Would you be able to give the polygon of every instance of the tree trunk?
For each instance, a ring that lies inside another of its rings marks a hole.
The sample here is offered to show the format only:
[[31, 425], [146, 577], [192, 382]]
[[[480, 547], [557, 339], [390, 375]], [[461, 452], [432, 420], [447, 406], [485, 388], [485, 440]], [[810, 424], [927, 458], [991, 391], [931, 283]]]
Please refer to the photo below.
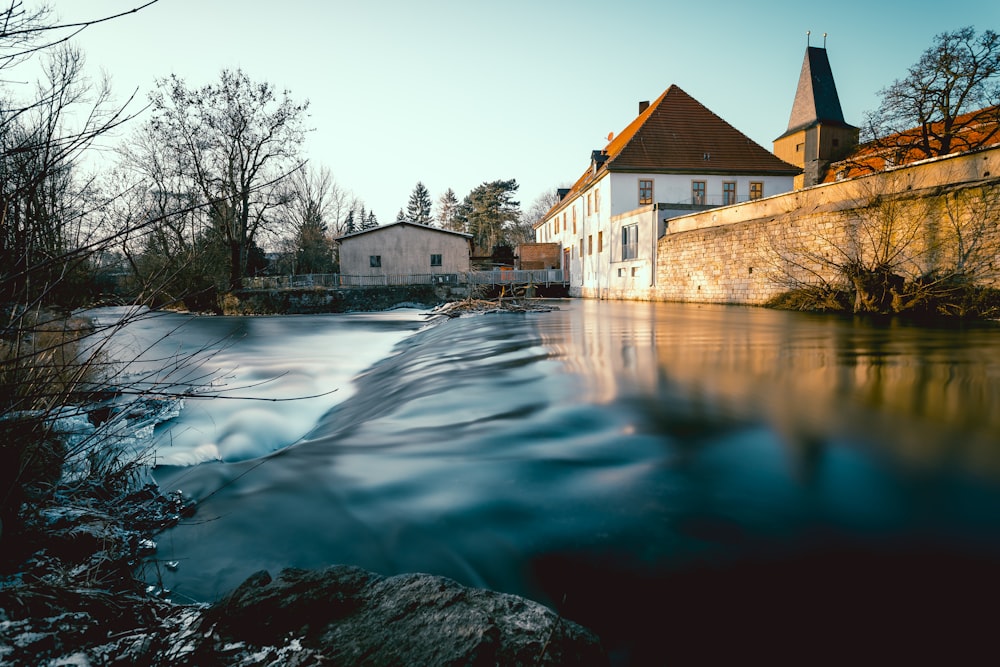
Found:
[[230, 290], [237, 290], [242, 289], [242, 263], [242, 247], [238, 241], [234, 240], [230, 242]]

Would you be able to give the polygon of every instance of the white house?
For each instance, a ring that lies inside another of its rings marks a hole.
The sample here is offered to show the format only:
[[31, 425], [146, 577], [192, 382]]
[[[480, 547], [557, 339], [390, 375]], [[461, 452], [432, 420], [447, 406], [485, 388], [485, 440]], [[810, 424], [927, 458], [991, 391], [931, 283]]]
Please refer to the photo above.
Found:
[[441, 279], [470, 271], [472, 235], [403, 221], [338, 237], [341, 279], [344, 284], [400, 284], [436, 282], [435, 278]]
[[535, 227], [535, 241], [560, 243], [564, 272], [569, 267], [570, 293], [575, 296], [644, 298], [655, 292], [655, 259], [657, 239], [664, 234], [670, 217], [719, 206], [726, 206], [790, 191], [800, 168], [784, 162], [727, 123], [673, 84], [654, 103], [640, 102], [639, 114], [618, 136], [609, 136], [609, 143], [601, 150], [593, 150], [589, 167], [571, 188], [559, 192], [561, 199]]

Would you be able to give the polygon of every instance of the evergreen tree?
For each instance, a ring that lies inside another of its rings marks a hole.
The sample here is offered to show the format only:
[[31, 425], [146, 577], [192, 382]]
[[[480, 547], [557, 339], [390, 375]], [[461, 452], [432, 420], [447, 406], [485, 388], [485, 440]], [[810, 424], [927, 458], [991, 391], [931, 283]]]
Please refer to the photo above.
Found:
[[403, 209], [399, 209], [395, 222], [399, 223], [400, 222], [405, 222], [409, 221], [405, 214], [404, 213]]
[[345, 219], [345, 234], [351, 234], [358, 231], [355, 220], [355, 212], [352, 208], [348, 213]]
[[375, 211], [370, 211], [367, 218], [365, 222], [364, 229], [371, 229], [376, 228], [380, 225], [374, 212]]
[[454, 231], [465, 232], [465, 227], [464, 222], [459, 216], [460, 204], [453, 189], [449, 188], [438, 200], [438, 212], [436, 218], [439, 226], [444, 229]]
[[468, 232], [473, 235], [473, 240], [480, 254], [491, 254], [494, 247], [500, 243], [511, 243], [510, 234], [521, 216], [520, 203], [512, 198], [520, 186], [514, 179], [481, 183], [466, 196], [461, 206], [461, 213], [465, 218]]
[[409, 199], [406, 210], [406, 219], [411, 222], [423, 225], [430, 225], [433, 219], [431, 214], [432, 208], [432, 202], [428, 191], [422, 182], [418, 181]]
[[359, 214], [356, 223], [358, 232], [367, 229], [367, 215], [366, 210], [364, 205], [361, 205]]
[[303, 222], [299, 227], [296, 238], [296, 269], [298, 273], [328, 273], [333, 271], [333, 245], [327, 233], [327, 225], [318, 218], [312, 218]]

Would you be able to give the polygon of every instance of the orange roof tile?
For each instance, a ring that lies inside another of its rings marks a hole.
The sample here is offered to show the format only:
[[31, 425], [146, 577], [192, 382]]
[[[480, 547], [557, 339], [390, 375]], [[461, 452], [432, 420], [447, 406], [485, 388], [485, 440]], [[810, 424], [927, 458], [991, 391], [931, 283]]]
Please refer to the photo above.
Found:
[[[923, 151], [912, 146], [922, 137], [922, 128], [918, 126], [890, 136], [880, 142], [868, 142], [859, 146], [852, 154], [843, 160], [831, 164], [823, 179], [823, 183], [870, 174], [891, 167], [918, 161], [928, 157]], [[961, 114], [955, 118], [954, 127], [958, 128], [958, 134], [953, 137], [952, 149], [948, 154], [963, 152], [974, 146], [983, 147], [1000, 143], [1000, 105]], [[932, 148], [941, 146], [934, 136], [943, 132], [943, 122], [939, 121], [929, 125], [931, 135], [928, 140]]]
[[621, 132], [610, 140], [601, 153], [606, 158], [598, 169], [589, 168], [576, 182], [565, 197], [550, 210], [550, 214], [560, 209], [591, 183], [609, 172], [633, 172], [711, 174], [796, 175], [802, 170], [783, 161], [739, 131], [675, 85], [671, 85]]

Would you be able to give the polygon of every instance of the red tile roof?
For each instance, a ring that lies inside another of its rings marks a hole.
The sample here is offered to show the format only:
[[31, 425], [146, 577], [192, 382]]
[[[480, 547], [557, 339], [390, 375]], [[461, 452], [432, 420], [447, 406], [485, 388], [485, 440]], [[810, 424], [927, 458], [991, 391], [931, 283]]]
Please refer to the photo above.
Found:
[[671, 86], [620, 133], [612, 138], [601, 153], [605, 159], [598, 169], [589, 168], [572, 187], [567, 195], [550, 210], [550, 214], [568, 203], [591, 183], [609, 172], [679, 173], [702, 174], [797, 175], [802, 169], [783, 161], [736, 129], [675, 85]]
[[[823, 183], [870, 174], [892, 167], [922, 160], [928, 157], [924, 151], [914, 146], [922, 137], [923, 129], [918, 126], [890, 136], [879, 142], [870, 142], [860, 145], [848, 158], [831, 164], [824, 177]], [[1000, 106], [993, 106], [959, 115], [952, 125], [959, 130], [953, 138], [949, 154], [963, 152], [973, 147], [984, 147], [1000, 143]], [[928, 142], [933, 149], [940, 150], [940, 142], [935, 138], [944, 132], [943, 122], [930, 123]]]

